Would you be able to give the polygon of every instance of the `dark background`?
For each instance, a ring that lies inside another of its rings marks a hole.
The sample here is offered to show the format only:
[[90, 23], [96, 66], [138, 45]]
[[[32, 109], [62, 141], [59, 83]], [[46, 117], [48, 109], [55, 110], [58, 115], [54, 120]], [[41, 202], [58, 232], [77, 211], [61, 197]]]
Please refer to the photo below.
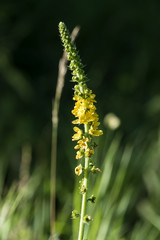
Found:
[[[0, 137], [0, 146], [1, 168], [5, 178], [3, 186], [9, 186], [18, 178], [22, 147], [26, 144], [32, 145], [32, 155], [31, 172], [41, 165], [45, 170], [44, 177], [50, 174], [51, 123], [52, 98], [54, 99], [58, 70], [58, 63], [63, 51], [58, 31], [58, 23], [63, 20], [70, 31], [77, 25], [81, 27], [79, 35], [76, 40], [76, 44], [83, 62], [86, 66], [86, 71], [90, 80], [88, 86], [96, 93], [97, 107], [103, 130], [103, 119], [107, 113], [114, 112], [121, 120], [120, 130], [124, 137], [124, 142], [129, 141], [133, 142], [139, 137], [142, 144], [147, 138], [151, 141], [156, 138], [159, 126], [160, 108], [160, 69], [159, 65], [160, 47], [160, 1], [154, 1], [74, 1], [70, 0], [60, 2], [51, 0], [39, 1], [34, 0], [12, 1], [0, 1]], [[68, 71], [63, 91], [59, 115], [57, 175], [57, 187], [65, 183], [67, 191], [71, 191], [73, 187], [71, 183], [74, 177], [70, 172], [75, 166], [73, 145], [71, 139], [73, 131], [71, 122], [73, 118], [71, 111], [73, 107], [71, 75]]]

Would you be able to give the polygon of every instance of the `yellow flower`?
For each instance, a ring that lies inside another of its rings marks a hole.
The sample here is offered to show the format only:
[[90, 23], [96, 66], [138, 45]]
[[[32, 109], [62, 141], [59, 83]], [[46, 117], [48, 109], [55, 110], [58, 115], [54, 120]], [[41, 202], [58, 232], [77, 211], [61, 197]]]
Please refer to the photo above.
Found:
[[75, 168], [75, 174], [79, 176], [82, 172], [82, 165], [81, 164], [79, 165]]
[[85, 155], [88, 157], [89, 157], [94, 154], [94, 150], [90, 150], [89, 148], [85, 151]]
[[79, 159], [83, 157], [84, 153], [83, 151], [77, 151], [76, 159]]
[[84, 137], [83, 135], [83, 138], [77, 142], [78, 144], [73, 148], [78, 149], [85, 150], [83, 149], [87, 148], [88, 142], [90, 141], [88, 137]]
[[90, 134], [94, 136], [99, 136], [103, 134], [103, 131], [102, 130], [98, 130], [91, 128], [89, 131]]
[[72, 141], [75, 141], [81, 139], [83, 132], [82, 130], [77, 127], [75, 127], [72, 129], [76, 132], [72, 137]]
[[93, 122], [89, 130], [89, 133], [94, 136], [99, 136], [103, 134], [103, 131], [101, 130], [97, 130], [97, 129], [100, 124], [98, 121], [98, 118], [97, 121]]

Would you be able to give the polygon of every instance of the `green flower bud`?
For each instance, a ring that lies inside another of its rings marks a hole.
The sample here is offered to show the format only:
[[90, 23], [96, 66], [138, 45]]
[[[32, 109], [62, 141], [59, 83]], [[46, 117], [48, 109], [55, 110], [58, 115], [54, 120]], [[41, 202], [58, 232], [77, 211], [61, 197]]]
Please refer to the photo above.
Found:
[[89, 201], [93, 203], [95, 203], [96, 197], [93, 195], [91, 195], [90, 198], [87, 199], [87, 201]]
[[87, 81], [87, 77], [85, 76], [84, 69], [83, 71], [84, 66], [81, 61], [80, 57], [76, 48], [76, 47], [72, 41], [69, 33], [67, 29], [67, 28], [63, 22], [60, 22], [59, 25], [59, 30], [62, 42], [64, 46], [65, 50], [67, 53], [67, 57], [70, 62], [71, 60], [70, 66], [69, 64], [70, 70], [71, 70], [73, 75], [72, 80], [74, 82], [76, 81], [80, 83], [80, 82], [84, 82]]
[[72, 213], [71, 217], [72, 215], [72, 219], [76, 219], [76, 218], [80, 217], [80, 215], [77, 210], [73, 210]]
[[83, 221], [85, 222], [83, 223], [88, 223], [94, 219], [90, 218], [92, 217], [88, 215], [85, 215]]
[[94, 165], [91, 169], [91, 172], [94, 173], [101, 172], [101, 170], [100, 169], [95, 167]]

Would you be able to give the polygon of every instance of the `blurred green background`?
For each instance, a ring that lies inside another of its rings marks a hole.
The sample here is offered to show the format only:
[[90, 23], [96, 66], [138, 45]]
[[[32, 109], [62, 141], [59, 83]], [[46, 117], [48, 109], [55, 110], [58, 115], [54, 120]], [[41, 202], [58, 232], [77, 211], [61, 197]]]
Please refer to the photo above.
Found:
[[[160, 212], [158, 207], [160, 203], [159, 150], [160, 86], [160, 70], [159, 66], [160, 46], [160, 3], [156, 1], [77, 1], [29, 0], [17, 1], [1, 0], [0, 5], [0, 135], [0, 192], [1, 196], [0, 209], [0, 219], [3, 229], [1, 236], [1, 240], [27, 239], [49, 239], [49, 196], [51, 137], [51, 123], [52, 101], [54, 97], [57, 80], [58, 68], [58, 63], [63, 51], [58, 31], [58, 23], [63, 20], [71, 31], [77, 24], [81, 27], [76, 44], [90, 80], [87, 85], [96, 93], [97, 107], [104, 133], [100, 140], [97, 160], [97, 164], [103, 168], [107, 165], [106, 156], [110, 145], [112, 154], [116, 156], [110, 163], [113, 168], [111, 172], [104, 174], [99, 177], [103, 183], [109, 181], [107, 191], [100, 195], [101, 205], [107, 205], [107, 199], [116, 180], [116, 176], [125, 170], [126, 178], [124, 182], [115, 185], [120, 193], [110, 200], [117, 203], [131, 192], [135, 194], [124, 204], [126, 207], [122, 215], [115, 223], [106, 220], [108, 216], [97, 216], [97, 220], [102, 221], [104, 227], [99, 233], [95, 232], [89, 239], [128, 239], [135, 240], [152, 239], [160, 239]], [[77, 239], [70, 234], [76, 232], [76, 223], [71, 230], [70, 213], [73, 207], [73, 195], [75, 178], [74, 169], [76, 165], [74, 146], [70, 139], [73, 133], [71, 121], [74, 119], [71, 113], [74, 104], [72, 100], [73, 93], [70, 72], [68, 72], [66, 78], [61, 101], [59, 116], [57, 167], [57, 232], [60, 239]], [[111, 112], [115, 113], [121, 121], [120, 129], [112, 132], [104, 123], [104, 117]], [[17, 189], [17, 183], [24, 177], [20, 167], [29, 171], [29, 183], [23, 187]], [[124, 170], [119, 162], [123, 161], [123, 154], [130, 155], [126, 158], [129, 164], [127, 169], [124, 163]], [[22, 166], [22, 160], [25, 156], [28, 160], [28, 166]], [[118, 147], [113, 147], [116, 141]], [[102, 230], [109, 229], [106, 233]], [[119, 208], [115, 204], [115, 209]]]

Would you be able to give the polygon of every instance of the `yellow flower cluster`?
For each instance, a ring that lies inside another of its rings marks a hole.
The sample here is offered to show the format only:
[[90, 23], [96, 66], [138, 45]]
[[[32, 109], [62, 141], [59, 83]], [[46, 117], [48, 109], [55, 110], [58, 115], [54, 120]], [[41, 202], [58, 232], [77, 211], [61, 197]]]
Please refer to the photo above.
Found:
[[94, 105], [95, 99], [94, 101], [95, 95], [93, 94], [89, 94], [91, 95], [86, 98], [84, 98], [82, 97], [77, 95], [73, 97], [73, 101], [74, 100], [76, 101], [74, 109], [72, 110], [72, 114], [79, 119], [74, 120], [72, 123], [75, 124], [86, 124], [90, 122], [93, 122], [98, 120], [98, 116], [96, 112], [95, 113], [96, 107]]
[[89, 132], [89, 136], [86, 137], [83, 133], [83, 132], [80, 128], [76, 127], [73, 128], [76, 133], [73, 135], [72, 140], [74, 141], [78, 141], [76, 147], [75, 145], [75, 149], [78, 149], [76, 157], [76, 159], [82, 158], [85, 152], [85, 156], [89, 157], [94, 154], [94, 150], [89, 147], [91, 141], [91, 137], [90, 135], [95, 136], [99, 136], [103, 134], [102, 130], [98, 130], [98, 126], [101, 124], [97, 121], [99, 120], [98, 114], [96, 112], [96, 108], [94, 104], [96, 102], [94, 93], [93, 95], [91, 90], [89, 90], [87, 94], [81, 95], [75, 94], [74, 98], [72, 99], [76, 101], [75, 103], [74, 110], [73, 108], [72, 113], [77, 119], [72, 122], [74, 124], [89, 124]]
[[83, 157], [85, 151], [85, 155], [89, 157], [93, 154], [94, 154], [94, 150], [90, 150], [88, 145], [90, 144], [88, 144], [91, 140], [87, 137], [83, 136], [82, 139], [80, 139], [77, 143], [77, 145], [73, 148], [78, 149], [79, 149], [77, 152], [76, 159], [79, 159]]

